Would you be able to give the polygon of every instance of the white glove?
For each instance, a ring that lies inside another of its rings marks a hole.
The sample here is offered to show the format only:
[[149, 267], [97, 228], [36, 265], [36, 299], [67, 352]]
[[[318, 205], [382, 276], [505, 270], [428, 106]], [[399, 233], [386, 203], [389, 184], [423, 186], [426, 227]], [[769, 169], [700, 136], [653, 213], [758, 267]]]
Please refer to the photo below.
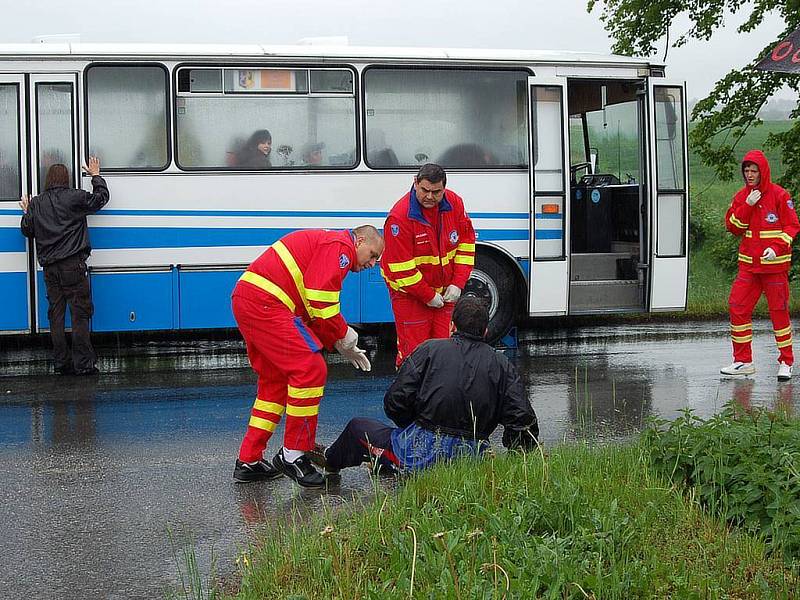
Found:
[[341, 353], [346, 350], [351, 350], [356, 347], [358, 340], [358, 333], [349, 326], [348, 327], [345, 336], [334, 343], [334, 347]]
[[434, 308], [440, 308], [444, 306], [444, 301], [442, 295], [436, 292], [434, 297], [428, 302], [427, 301], [427, 306]]
[[753, 189], [749, 194], [746, 199], [746, 201], [749, 206], [753, 206], [760, 200], [761, 196], [761, 192], [757, 189]]
[[443, 301], [446, 303], [453, 303], [457, 302], [461, 295], [462, 291], [459, 287], [451, 284], [445, 290], [443, 296]]
[[369, 360], [366, 356], [366, 352], [356, 346], [350, 349], [339, 350], [340, 354], [348, 360], [356, 368], [367, 372], [371, 370], [371, 365]]
[[774, 249], [768, 246], [764, 251], [761, 257], [762, 261], [768, 262], [776, 259], [776, 253]]

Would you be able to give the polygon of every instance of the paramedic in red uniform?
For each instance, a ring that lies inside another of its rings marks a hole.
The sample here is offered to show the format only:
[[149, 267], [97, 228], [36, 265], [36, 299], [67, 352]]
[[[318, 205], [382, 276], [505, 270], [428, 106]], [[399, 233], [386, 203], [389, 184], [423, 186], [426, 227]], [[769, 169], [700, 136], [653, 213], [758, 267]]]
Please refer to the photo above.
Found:
[[730, 232], [741, 238], [738, 254], [739, 271], [731, 289], [729, 301], [734, 362], [720, 371], [726, 375], [749, 375], [755, 372], [752, 357], [752, 312], [762, 293], [766, 296], [779, 354], [778, 381], [791, 379], [793, 361], [792, 332], [789, 314], [789, 294], [788, 273], [791, 263], [791, 244], [800, 227], [794, 205], [788, 192], [771, 181], [768, 161], [761, 151], [753, 150], [746, 154], [742, 162], [742, 171], [746, 186], [737, 192], [726, 215], [726, 226]]
[[[383, 251], [383, 239], [374, 227], [367, 225], [344, 231], [312, 230], [294, 231], [276, 242], [249, 266], [238, 282], [232, 294], [232, 310], [246, 345], [250, 363], [258, 375], [257, 395], [234, 469], [234, 481], [241, 482], [270, 479], [284, 474], [306, 488], [324, 486], [324, 479], [304, 454], [314, 447], [318, 411], [327, 377], [327, 368], [321, 349], [336, 350], [358, 368], [369, 372], [371, 366], [364, 352], [357, 347], [358, 335], [345, 321], [340, 312], [340, 294], [346, 273], [373, 267]], [[284, 411], [286, 418], [283, 446], [271, 463], [263, 460], [263, 452]]]
[[421, 343], [427, 339], [448, 337], [452, 311], [473, 269], [475, 258], [475, 233], [460, 196], [446, 188], [446, 174], [443, 167], [429, 162], [420, 168], [408, 193], [399, 200], [390, 211], [384, 226], [385, 249], [381, 259], [381, 272], [388, 286], [396, 325], [398, 351], [396, 361], [397, 367]]

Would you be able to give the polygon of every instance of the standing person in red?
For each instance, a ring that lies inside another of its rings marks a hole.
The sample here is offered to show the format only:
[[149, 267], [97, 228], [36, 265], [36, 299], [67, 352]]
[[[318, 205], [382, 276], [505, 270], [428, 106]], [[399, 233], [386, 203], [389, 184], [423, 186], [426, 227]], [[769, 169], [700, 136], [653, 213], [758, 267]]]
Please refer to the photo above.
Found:
[[448, 338], [453, 308], [471, 274], [475, 259], [475, 233], [460, 196], [451, 190], [446, 190], [446, 174], [443, 167], [429, 162], [419, 169], [410, 191], [397, 201], [387, 217], [384, 228], [386, 246], [381, 261], [381, 273], [388, 286], [396, 325], [398, 349], [396, 364], [398, 368], [405, 358], [423, 341], [434, 338]]
[[761, 151], [751, 149], [742, 160], [742, 171], [746, 186], [737, 192], [726, 215], [726, 227], [732, 234], [742, 237], [738, 254], [739, 271], [731, 289], [729, 301], [734, 362], [720, 371], [724, 375], [749, 375], [755, 372], [752, 357], [752, 312], [763, 292], [766, 296], [779, 354], [778, 381], [791, 379], [793, 362], [792, 333], [789, 312], [789, 294], [788, 273], [791, 263], [791, 244], [800, 227], [794, 205], [787, 190], [771, 182], [769, 162]]
[[[232, 294], [233, 313], [246, 344], [250, 363], [258, 375], [257, 395], [234, 469], [234, 481], [241, 482], [270, 479], [284, 474], [306, 488], [324, 486], [324, 479], [304, 454], [314, 448], [318, 412], [327, 376], [327, 367], [321, 351], [335, 349], [358, 368], [369, 372], [371, 365], [364, 352], [357, 347], [358, 335], [345, 321], [340, 312], [340, 293], [346, 273], [373, 267], [383, 251], [383, 238], [373, 226], [365, 225], [350, 231], [306, 230], [292, 232], [276, 242], [249, 266], [238, 282]], [[284, 411], [287, 415], [283, 446], [270, 464], [263, 459], [263, 452]]]

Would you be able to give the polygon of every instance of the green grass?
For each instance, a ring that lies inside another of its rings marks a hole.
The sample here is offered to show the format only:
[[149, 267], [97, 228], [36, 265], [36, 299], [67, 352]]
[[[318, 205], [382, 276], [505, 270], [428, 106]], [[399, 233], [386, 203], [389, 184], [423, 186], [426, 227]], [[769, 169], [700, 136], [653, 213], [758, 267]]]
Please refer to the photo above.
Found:
[[564, 446], [553, 449], [549, 456], [512, 454], [440, 466], [408, 481], [390, 495], [382, 494], [362, 511], [321, 515], [313, 522], [273, 528], [239, 558], [238, 597], [310, 599], [415, 598], [790, 598], [800, 584], [798, 577], [778, 556], [770, 555], [762, 538], [728, 527], [685, 498], [662, 477], [655, 475], [645, 448], [638, 444], [608, 447]]

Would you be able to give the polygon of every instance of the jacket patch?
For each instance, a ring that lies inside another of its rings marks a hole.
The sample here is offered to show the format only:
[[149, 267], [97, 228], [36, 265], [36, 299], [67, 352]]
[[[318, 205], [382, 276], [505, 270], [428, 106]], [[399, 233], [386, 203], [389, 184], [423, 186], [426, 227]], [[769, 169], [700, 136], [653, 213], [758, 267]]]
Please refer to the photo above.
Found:
[[794, 209], [794, 204], [792, 200], [790, 198], [788, 201], [787, 199], [787, 204], [788, 208], [793, 209]]
[[339, 266], [342, 270], [350, 265], [350, 260], [346, 254], [342, 253], [339, 258]]
[[390, 228], [391, 232], [393, 236], [397, 236], [398, 235], [400, 231], [400, 227], [396, 224], [392, 224]]
[[458, 234], [456, 230], [452, 230], [449, 235], [449, 239], [452, 245], [453, 244], [454, 245], [458, 243]]
[[767, 222], [772, 223], [773, 223], [777, 222], [778, 218], [776, 214], [769, 212], [765, 218]]

